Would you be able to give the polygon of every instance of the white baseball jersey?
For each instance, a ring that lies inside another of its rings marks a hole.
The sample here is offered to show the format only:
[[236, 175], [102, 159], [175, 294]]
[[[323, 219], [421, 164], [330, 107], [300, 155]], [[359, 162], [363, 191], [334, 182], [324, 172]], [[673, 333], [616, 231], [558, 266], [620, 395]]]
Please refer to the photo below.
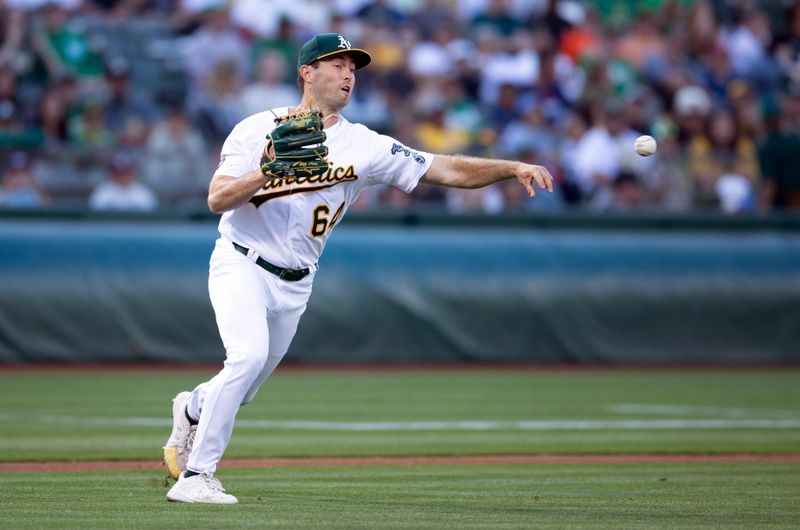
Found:
[[[336, 125], [325, 128], [330, 170], [323, 175], [311, 177], [285, 177], [268, 182], [247, 204], [223, 214], [219, 226], [220, 233], [232, 241], [251, 249], [268, 261], [279, 266], [294, 269], [308, 268], [315, 270], [318, 259], [332, 230], [363, 189], [381, 183], [393, 185], [407, 192], [411, 192], [432, 163], [433, 155], [411, 150], [389, 136], [381, 135], [362, 125], [352, 123], [340, 116]], [[234, 128], [223, 145], [217, 175], [238, 177], [259, 168], [261, 155], [267, 143], [266, 135], [275, 128], [274, 117], [288, 115], [289, 107], [283, 107], [249, 116]]]

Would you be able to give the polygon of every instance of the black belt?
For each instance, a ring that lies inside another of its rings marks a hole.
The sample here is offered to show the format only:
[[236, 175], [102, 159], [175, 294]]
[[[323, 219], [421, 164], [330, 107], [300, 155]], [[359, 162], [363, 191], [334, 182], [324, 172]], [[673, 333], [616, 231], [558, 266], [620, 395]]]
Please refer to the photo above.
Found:
[[[301, 280], [311, 272], [308, 268], [300, 269], [288, 269], [277, 266], [267, 261], [260, 257], [258, 257], [255, 263], [264, 269], [283, 280], [292, 282]], [[235, 249], [243, 255], [247, 256], [250, 250], [234, 242], [232, 242]]]

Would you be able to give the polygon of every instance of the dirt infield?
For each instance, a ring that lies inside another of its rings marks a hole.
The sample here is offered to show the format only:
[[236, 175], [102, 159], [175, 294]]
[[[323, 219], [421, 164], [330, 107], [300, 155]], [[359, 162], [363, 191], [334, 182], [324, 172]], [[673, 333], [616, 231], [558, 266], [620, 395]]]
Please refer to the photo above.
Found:
[[[385, 457], [266, 458], [262, 459], [224, 459], [220, 464], [220, 469], [245, 468], [309, 467], [387, 465], [456, 465], [501, 464], [531, 465], [544, 464], [622, 464], [645, 463], [714, 463], [759, 462], [790, 463], [800, 462], [800, 454], [763, 454], [742, 453], [736, 454], [701, 455], [685, 454], [658, 455], [636, 454], [604, 455], [505, 455]], [[147, 470], [155, 471], [163, 469], [161, 464], [153, 461], [74, 461], [70, 462], [20, 462], [0, 463], [0, 473], [40, 473]]]

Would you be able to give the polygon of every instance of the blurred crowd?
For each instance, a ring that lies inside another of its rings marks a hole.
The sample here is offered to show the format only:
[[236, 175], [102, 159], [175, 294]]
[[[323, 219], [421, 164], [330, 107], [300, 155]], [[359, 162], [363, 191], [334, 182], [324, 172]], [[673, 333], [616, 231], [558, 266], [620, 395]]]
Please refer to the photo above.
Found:
[[[339, 32], [374, 56], [371, 66], [358, 72], [356, 90], [343, 115], [423, 151], [509, 158], [547, 166], [558, 182], [555, 193], [532, 200], [512, 181], [479, 190], [454, 190], [421, 185], [410, 196], [387, 186], [368, 190], [353, 207], [362, 211], [427, 207], [454, 212], [517, 212], [579, 208], [595, 211], [741, 211], [800, 210], [800, 3], [795, 1], [689, 0], [212, 0], [5, 0], [0, 9], [0, 208], [82, 208], [128, 210], [202, 209], [223, 139], [238, 121], [253, 113], [298, 102], [296, 59], [299, 46], [316, 32]], [[633, 150], [634, 139], [648, 133], [658, 140], [657, 154], [641, 158]]]

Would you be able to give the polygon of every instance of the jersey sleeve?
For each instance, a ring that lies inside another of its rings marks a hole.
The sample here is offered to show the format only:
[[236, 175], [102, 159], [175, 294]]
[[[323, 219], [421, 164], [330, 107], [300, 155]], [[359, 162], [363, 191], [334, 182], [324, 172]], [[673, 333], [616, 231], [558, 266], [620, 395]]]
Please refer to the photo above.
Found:
[[253, 170], [252, 163], [252, 153], [246, 149], [245, 142], [241, 124], [234, 128], [226, 139], [221, 149], [220, 156], [220, 164], [213, 174], [235, 177], [237, 178]]
[[408, 193], [412, 191], [429, 168], [433, 160], [433, 154], [420, 151], [412, 150], [393, 138], [385, 135], [374, 133], [372, 153], [370, 164], [369, 179], [372, 184], [388, 184], [399, 188]]

